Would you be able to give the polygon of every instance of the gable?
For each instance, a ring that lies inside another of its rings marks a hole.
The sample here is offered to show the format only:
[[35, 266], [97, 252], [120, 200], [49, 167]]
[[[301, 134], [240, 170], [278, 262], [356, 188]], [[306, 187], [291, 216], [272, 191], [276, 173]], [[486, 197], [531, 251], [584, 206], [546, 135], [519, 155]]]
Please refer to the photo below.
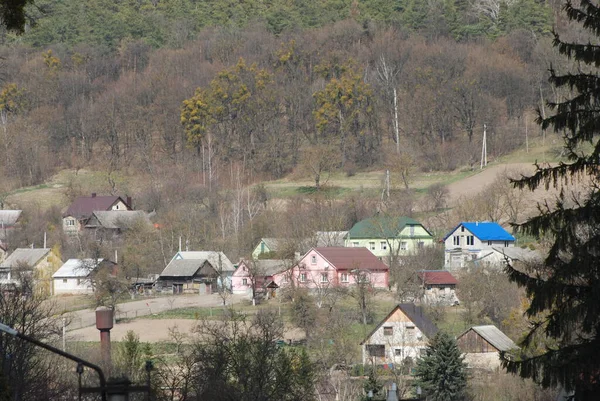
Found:
[[412, 322], [422, 333], [422, 334], [428, 338], [433, 338], [438, 331], [437, 326], [426, 316], [425, 316], [422, 308], [413, 304], [398, 304], [365, 338], [361, 343], [361, 345], [370, 340], [371, 337], [383, 326], [390, 323], [405, 322], [403, 323]]

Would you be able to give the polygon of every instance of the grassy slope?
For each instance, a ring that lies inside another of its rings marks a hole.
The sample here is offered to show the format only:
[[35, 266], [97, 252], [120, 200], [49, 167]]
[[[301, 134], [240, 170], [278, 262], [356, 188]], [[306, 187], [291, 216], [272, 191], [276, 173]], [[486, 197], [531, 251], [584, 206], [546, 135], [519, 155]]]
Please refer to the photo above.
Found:
[[[537, 161], [555, 162], [559, 160], [556, 150], [560, 144], [559, 140], [554, 136], [543, 143], [541, 137], [531, 141], [529, 154], [521, 149], [491, 162], [487, 167], [488, 177], [484, 176], [487, 171], [464, 169], [448, 172], [423, 172], [415, 171], [411, 179], [410, 186], [419, 195], [423, 195], [429, 186], [439, 183], [449, 185], [451, 192], [454, 186], [462, 193], [466, 191], [478, 191], [483, 184], [489, 181], [492, 168], [499, 171], [506, 166], [529, 166]], [[21, 208], [27, 205], [35, 205], [44, 209], [52, 206], [65, 207], [69, 204], [69, 194], [82, 193], [110, 193], [111, 188], [107, 172], [84, 170], [63, 170], [54, 176], [47, 182], [39, 186], [21, 188], [8, 193], [0, 194], [5, 203], [5, 208]], [[352, 176], [341, 173], [334, 173], [327, 179], [322, 179], [325, 184], [325, 190], [335, 197], [344, 197], [362, 190], [367, 195], [379, 196], [382, 192], [385, 170], [358, 172]], [[314, 182], [307, 178], [300, 178], [291, 176], [278, 180], [263, 182], [272, 199], [287, 199], [291, 197], [305, 195], [314, 191]], [[136, 182], [140, 185], [139, 177], [121, 175], [112, 173], [111, 179], [115, 181], [119, 190], [126, 193], [136, 193]], [[468, 182], [466, 188], [461, 187], [460, 182]], [[396, 179], [392, 172], [392, 185]], [[481, 181], [474, 178], [481, 175]], [[403, 187], [398, 183], [397, 188]]]

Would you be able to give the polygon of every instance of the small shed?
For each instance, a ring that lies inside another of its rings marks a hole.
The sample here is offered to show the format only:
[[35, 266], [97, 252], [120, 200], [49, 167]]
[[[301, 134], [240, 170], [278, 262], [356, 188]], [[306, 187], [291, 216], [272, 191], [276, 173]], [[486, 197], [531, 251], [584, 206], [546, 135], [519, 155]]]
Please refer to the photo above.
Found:
[[99, 259], [69, 259], [52, 275], [53, 281], [53, 292], [55, 295], [60, 294], [90, 294], [94, 292], [93, 285], [91, 277], [92, 273], [102, 268], [112, 269], [113, 272], [116, 265], [114, 262], [101, 258]]
[[459, 303], [455, 290], [458, 283], [457, 279], [449, 272], [445, 270], [426, 270], [418, 272], [418, 276], [423, 286], [424, 291], [423, 296], [423, 302], [427, 304], [432, 304], [455, 305]]
[[457, 337], [457, 345], [465, 355], [465, 361], [470, 367], [490, 370], [500, 367], [499, 351], [506, 351], [519, 348], [510, 338], [494, 325], [484, 325], [482, 326], [474, 326], [469, 329]]

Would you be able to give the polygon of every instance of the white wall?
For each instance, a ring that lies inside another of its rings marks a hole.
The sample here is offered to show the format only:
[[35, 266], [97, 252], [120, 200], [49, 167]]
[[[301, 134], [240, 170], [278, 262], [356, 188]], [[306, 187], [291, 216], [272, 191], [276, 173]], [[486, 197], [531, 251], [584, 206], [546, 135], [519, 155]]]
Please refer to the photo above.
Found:
[[[514, 241], [484, 241], [479, 240], [475, 235], [466, 228], [461, 225], [447, 237], [444, 243], [445, 249], [445, 268], [463, 268], [471, 261], [482, 257], [493, 251], [492, 248], [514, 247]], [[472, 244], [467, 244], [469, 236], [472, 236], [473, 240]], [[455, 237], [458, 237], [458, 243], [455, 243]]]
[[93, 293], [91, 283], [88, 279], [84, 278], [54, 278], [53, 281], [54, 290], [54, 294], [68, 294], [89, 293]]

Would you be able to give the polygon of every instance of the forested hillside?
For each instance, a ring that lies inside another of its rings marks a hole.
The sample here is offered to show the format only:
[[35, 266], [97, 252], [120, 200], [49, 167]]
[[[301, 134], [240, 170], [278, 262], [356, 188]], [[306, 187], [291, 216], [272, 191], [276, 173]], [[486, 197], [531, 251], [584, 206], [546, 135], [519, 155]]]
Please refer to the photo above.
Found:
[[[62, 170], [96, 172], [105, 177], [93, 185], [79, 186], [69, 178], [66, 199], [56, 205], [63, 208], [76, 195], [89, 191], [133, 194], [138, 208], [158, 211], [159, 222], [170, 230], [171, 246], [183, 231], [193, 247], [212, 247], [245, 253], [260, 236], [274, 235], [285, 228], [266, 212], [268, 193], [258, 182], [290, 176], [308, 178], [319, 188], [331, 170], [353, 175], [358, 171], [393, 170], [392, 189], [409, 189], [409, 172], [467, 170], [480, 162], [482, 132], [486, 126], [490, 161], [524, 145], [526, 132], [532, 137], [541, 135], [534, 123], [535, 109], [559, 95], [547, 87], [545, 69], [552, 63], [557, 69], [563, 66], [551, 47], [552, 5], [531, 0], [462, 2], [380, 1], [265, 2], [203, 1], [40, 1], [28, 12], [35, 22], [21, 35], [3, 33], [1, 49], [0, 120], [0, 176], [0, 194], [43, 183]], [[289, 216], [292, 229], [348, 229], [356, 220], [374, 213], [373, 199], [345, 199], [332, 200], [297, 199], [288, 205], [299, 217]], [[38, 216], [52, 231], [60, 221], [40, 210]], [[315, 226], [310, 226], [300, 212], [306, 206]], [[325, 213], [332, 213], [331, 224], [326, 222]], [[304, 232], [286, 234], [300, 237]], [[32, 243], [26, 235], [21, 242]]]

